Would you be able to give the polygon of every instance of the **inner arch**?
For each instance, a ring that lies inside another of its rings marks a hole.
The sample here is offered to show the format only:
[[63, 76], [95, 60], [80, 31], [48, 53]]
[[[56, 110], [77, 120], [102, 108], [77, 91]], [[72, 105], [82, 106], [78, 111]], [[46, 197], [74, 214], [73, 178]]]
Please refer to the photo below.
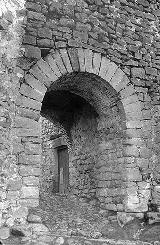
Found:
[[[104, 209], [110, 209], [112, 210], [123, 209], [124, 189], [125, 182], [124, 175], [123, 144], [122, 142], [125, 136], [124, 132], [125, 126], [125, 117], [123, 107], [117, 94], [111, 86], [103, 81], [95, 75], [89, 75], [86, 73], [81, 73], [79, 74], [72, 74], [68, 77], [64, 77], [54, 83], [47, 91], [43, 100], [41, 114], [44, 117], [48, 118], [57, 128], [57, 133], [62, 132], [62, 138], [66, 133], [69, 140], [70, 147], [69, 154], [69, 188], [71, 193], [79, 197], [83, 197]], [[53, 170], [54, 161], [52, 161], [51, 166], [46, 168], [52, 168]], [[52, 185], [51, 192], [54, 188]]]

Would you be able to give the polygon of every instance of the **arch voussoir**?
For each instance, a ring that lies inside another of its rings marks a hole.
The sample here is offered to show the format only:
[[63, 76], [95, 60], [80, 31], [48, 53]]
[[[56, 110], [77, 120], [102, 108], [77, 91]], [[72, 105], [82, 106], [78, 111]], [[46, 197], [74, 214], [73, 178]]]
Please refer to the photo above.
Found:
[[80, 70], [79, 62], [78, 57], [78, 53], [77, 49], [71, 48], [69, 48], [68, 51], [69, 56], [71, 63], [73, 71], [77, 71], [76, 72]]
[[58, 79], [58, 78], [52, 70], [46, 61], [44, 61], [41, 57], [41, 59], [37, 61], [37, 64], [38, 66], [47, 77], [52, 81], [54, 81]]
[[118, 68], [115, 73], [111, 80], [109, 82], [112, 87], [118, 92], [119, 92], [117, 89], [119, 82], [120, 84], [122, 80], [125, 75], [125, 73], [119, 68]]
[[110, 64], [109, 58], [108, 60], [107, 58], [103, 56], [101, 62], [100, 69], [99, 70], [99, 74], [98, 74], [101, 78], [105, 79], [105, 76], [108, 69], [108, 65]]
[[93, 53], [93, 67], [92, 72], [97, 75], [99, 74], [99, 69], [100, 71], [102, 57], [100, 53], [95, 53], [97, 52]]
[[42, 96], [44, 96], [47, 90], [46, 86], [38, 80], [32, 75], [30, 74], [26, 74], [25, 78], [25, 82], [29, 85], [34, 89], [40, 93], [44, 95]]
[[38, 102], [42, 102], [44, 95], [43, 93], [39, 93], [38, 91], [26, 84], [22, 84], [20, 88], [20, 93], [23, 94], [23, 95], [35, 100], [40, 101]]
[[50, 87], [51, 83], [51, 79], [48, 78], [45, 74], [38, 66], [39, 65], [35, 65], [29, 70], [30, 74], [31, 74], [40, 81], [41, 81], [42, 85], [43, 83], [47, 88]]
[[62, 58], [58, 50], [54, 53], [51, 53], [52, 56], [56, 63], [61, 74], [61, 75], [65, 75], [67, 72], [67, 70], [65, 66]]
[[73, 71], [70, 61], [67, 50], [65, 49], [60, 49], [60, 53], [63, 61], [65, 65], [67, 72], [69, 73], [73, 72]]

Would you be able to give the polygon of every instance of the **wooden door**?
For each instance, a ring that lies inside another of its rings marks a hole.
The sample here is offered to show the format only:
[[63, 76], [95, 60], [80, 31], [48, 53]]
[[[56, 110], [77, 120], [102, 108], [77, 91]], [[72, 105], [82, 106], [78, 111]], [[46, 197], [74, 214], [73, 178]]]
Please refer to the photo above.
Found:
[[58, 156], [58, 181], [59, 189], [59, 193], [63, 194], [67, 192], [69, 181], [69, 161], [68, 150], [66, 146], [60, 146], [60, 148], [59, 146], [57, 150]]

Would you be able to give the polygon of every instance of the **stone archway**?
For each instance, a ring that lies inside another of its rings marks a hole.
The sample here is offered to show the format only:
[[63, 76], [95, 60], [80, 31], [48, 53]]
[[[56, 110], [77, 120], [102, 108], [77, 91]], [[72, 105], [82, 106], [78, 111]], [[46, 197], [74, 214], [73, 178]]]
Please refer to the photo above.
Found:
[[[143, 181], [140, 166], [139, 168], [138, 162], [141, 157], [142, 151], [146, 149], [145, 143], [142, 139], [141, 132], [141, 128], [143, 127], [142, 106], [136, 94], [133, 86], [125, 74], [115, 63], [111, 62], [104, 56], [89, 49], [77, 48], [79, 49], [68, 49], [62, 48], [62, 49], [54, 51], [47, 56], [45, 60], [41, 59], [33, 66], [25, 76], [25, 82], [21, 84], [20, 93], [17, 99], [18, 113], [19, 115], [15, 121], [16, 128], [23, 127], [23, 129], [15, 133], [21, 136], [28, 136], [28, 142], [26, 143], [25, 150], [30, 152], [29, 157], [30, 159], [32, 154], [37, 156], [37, 159], [33, 168], [27, 168], [21, 165], [20, 174], [25, 178], [26, 171], [30, 171], [33, 176], [40, 176], [40, 170], [36, 165], [40, 158], [40, 141], [38, 142], [40, 135], [40, 131], [38, 121], [40, 114], [43, 99], [49, 88], [57, 88], [66, 89], [65, 85], [68, 85], [67, 90], [69, 90], [71, 80], [74, 84], [78, 81], [80, 76], [90, 74], [91, 78], [90, 81], [95, 79], [96, 82], [100, 81], [107, 92], [108, 87], [111, 91], [111, 92], [106, 95], [106, 101], [108, 96], [112, 97], [112, 91], [119, 98], [124, 115], [123, 120], [125, 120], [124, 137], [122, 141], [123, 147], [123, 154], [120, 158], [125, 165], [124, 173], [123, 173], [125, 181], [123, 207], [114, 206], [113, 210], [124, 210], [133, 212], [140, 212], [147, 211], [148, 207], [148, 200], [150, 196], [150, 192], [147, 181]], [[21, 198], [33, 199], [32, 198], [38, 199], [38, 187], [32, 188], [33, 195], [28, 194], [30, 191], [29, 187], [24, 185], [22, 188], [22, 193]], [[97, 103], [95, 106], [101, 111], [101, 103]], [[34, 143], [33, 136], [37, 139], [35, 145]], [[96, 97], [101, 97], [100, 93]], [[23, 163], [24, 159], [20, 161]], [[111, 210], [113, 208], [108, 206]]]

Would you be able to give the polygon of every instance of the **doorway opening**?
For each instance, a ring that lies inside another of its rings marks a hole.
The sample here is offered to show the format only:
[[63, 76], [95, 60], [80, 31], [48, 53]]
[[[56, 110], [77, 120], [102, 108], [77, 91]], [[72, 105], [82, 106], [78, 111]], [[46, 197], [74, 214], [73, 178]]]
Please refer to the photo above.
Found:
[[58, 193], [61, 194], [66, 194], [68, 190], [69, 184], [69, 157], [68, 150], [67, 146], [60, 146], [57, 148], [58, 162]]

